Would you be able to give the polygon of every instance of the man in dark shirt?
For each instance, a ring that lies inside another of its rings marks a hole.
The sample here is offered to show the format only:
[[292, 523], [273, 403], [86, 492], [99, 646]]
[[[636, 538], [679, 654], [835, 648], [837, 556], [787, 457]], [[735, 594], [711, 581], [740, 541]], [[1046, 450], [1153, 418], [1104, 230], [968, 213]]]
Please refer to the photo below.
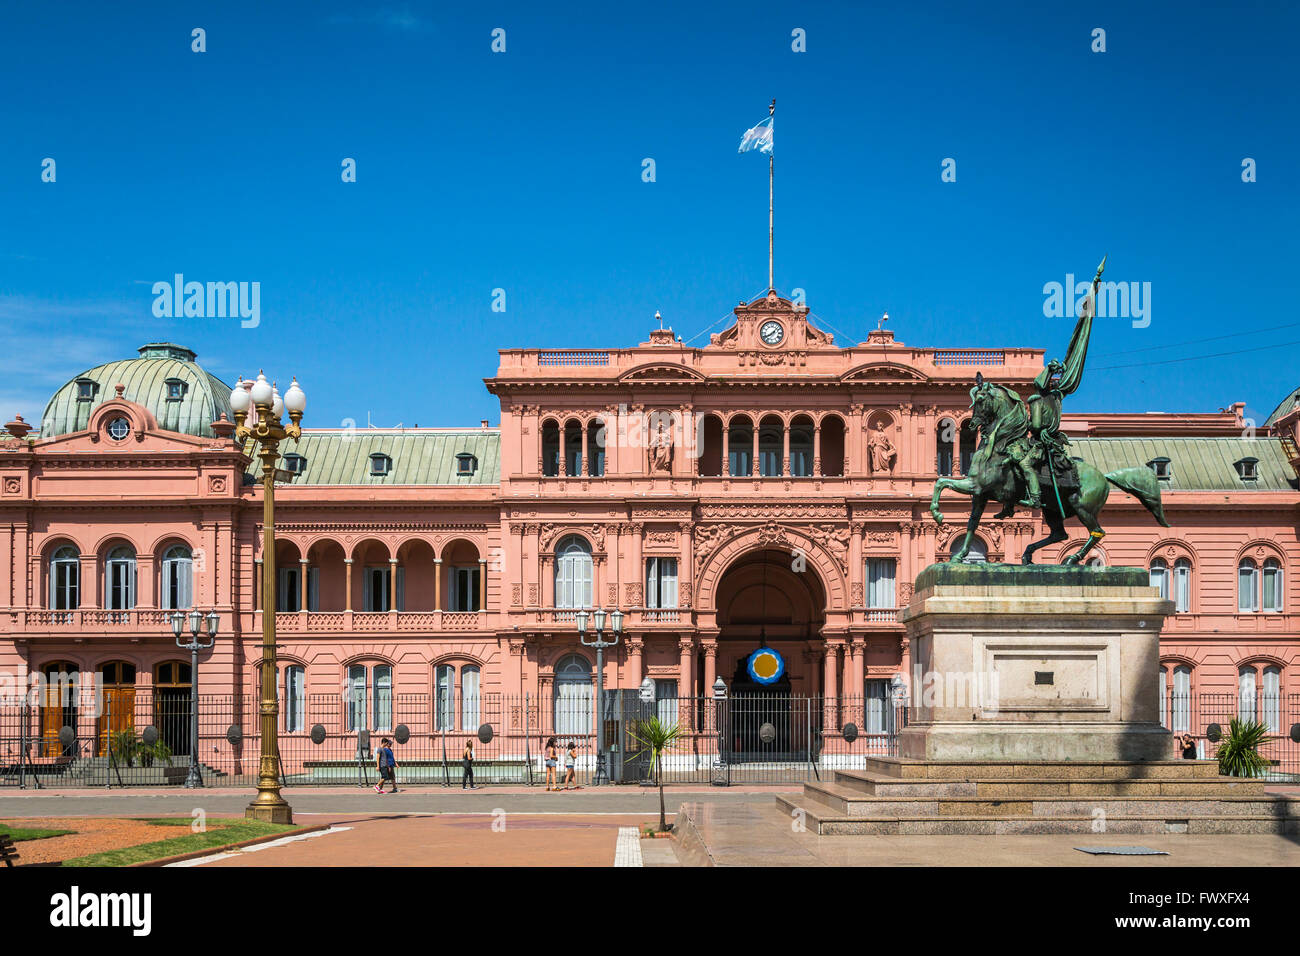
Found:
[[377, 769], [380, 779], [375, 788], [378, 793], [384, 793], [383, 785], [386, 780], [391, 783], [393, 793], [398, 791], [395, 778], [395, 769], [397, 765], [392, 749], [392, 740], [386, 737], [381, 740], [381, 745], [376, 754]]

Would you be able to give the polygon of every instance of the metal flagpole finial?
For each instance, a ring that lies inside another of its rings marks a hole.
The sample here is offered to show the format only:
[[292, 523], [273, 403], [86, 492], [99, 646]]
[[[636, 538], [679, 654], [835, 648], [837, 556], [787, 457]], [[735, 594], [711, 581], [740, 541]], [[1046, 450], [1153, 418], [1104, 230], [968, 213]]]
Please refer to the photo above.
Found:
[[769, 115], [774, 115], [775, 103], [775, 98], [773, 98], [770, 105], [769, 110]]

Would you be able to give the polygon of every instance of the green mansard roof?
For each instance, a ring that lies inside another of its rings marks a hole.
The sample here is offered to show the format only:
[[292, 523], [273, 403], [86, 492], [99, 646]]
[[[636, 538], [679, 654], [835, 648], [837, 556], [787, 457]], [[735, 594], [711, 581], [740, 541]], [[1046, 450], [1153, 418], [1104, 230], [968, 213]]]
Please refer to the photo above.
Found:
[[[282, 456], [301, 455], [305, 460], [304, 469], [287, 483], [295, 485], [408, 485], [481, 486], [498, 484], [500, 471], [500, 431], [494, 428], [432, 429], [364, 429], [305, 431], [297, 445], [291, 439], [281, 444]], [[387, 475], [371, 475], [371, 455], [387, 455], [391, 460], [391, 469]], [[468, 454], [475, 458], [473, 474], [458, 475], [458, 456]], [[248, 469], [249, 476], [260, 477], [260, 464], [255, 461]], [[282, 458], [279, 468], [287, 470], [288, 464]]]
[[[1296, 477], [1281, 443], [1276, 437], [1263, 436], [1255, 438], [1220, 437], [1194, 438], [1127, 437], [1119, 438], [1071, 438], [1070, 454], [1084, 459], [1103, 472], [1131, 466], [1145, 466], [1155, 458], [1169, 459], [1170, 478], [1161, 481], [1162, 488], [1171, 491], [1296, 491]], [[1242, 480], [1235, 463], [1246, 458], [1256, 458], [1256, 479]]]
[[[229, 402], [231, 387], [199, 366], [194, 351], [169, 343], [152, 343], [139, 348], [140, 357], [107, 363], [88, 370], [60, 387], [49, 401], [42, 417], [40, 435], [46, 438], [86, 429], [92, 410], [102, 402], [114, 398], [116, 385], [124, 385], [123, 398], [148, 408], [163, 429], [197, 436], [212, 437], [211, 423], [222, 414], [233, 420]], [[181, 382], [182, 397], [169, 399], [169, 380]], [[81, 398], [83, 382], [89, 385], [90, 398]]]

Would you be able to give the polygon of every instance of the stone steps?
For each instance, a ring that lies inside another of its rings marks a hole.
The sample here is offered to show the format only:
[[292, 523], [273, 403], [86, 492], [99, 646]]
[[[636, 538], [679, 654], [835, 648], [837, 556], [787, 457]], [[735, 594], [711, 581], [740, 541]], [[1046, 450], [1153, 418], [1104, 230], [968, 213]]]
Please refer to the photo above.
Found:
[[1289, 814], [1246, 812], [1210, 812], [1175, 814], [1146, 811], [1123, 814], [1109, 813], [1102, 819], [1086, 814], [1036, 815], [1032, 813], [948, 815], [924, 813], [890, 812], [871, 815], [851, 815], [805, 793], [802, 797], [777, 796], [778, 809], [788, 814], [800, 813], [805, 827], [810, 831], [825, 836], [848, 835], [984, 835], [1097, 833], [1122, 834], [1184, 833], [1191, 834], [1300, 834], [1300, 815], [1293, 807]]
[[833, 784], [806, 784], [802, 795], [847, 816], [926, 816], [940, 818], [955, 816], [1007, 817], [1012, 816], [1057, 817], [1076, 815], [1091, 816], [1100, 810], [1107, 816], [1133, 816], [1145, 813], [1168, 816], [1204, 815], [1208, 814], [1231, 815], [1300, 816], [1300, 799], [1285, 799], [1262, 794], [1225, 794], [1208, 798], [1194, 795], [1144, 796], [1122, 795], [1114, 796], [1092, 795], [1083, 796], [1031, 795], [1017, 799], [992, 799], [982, 796], [884, 796], [863, 794], [855, 788]]
[[1213, 761], [1178, 760], [1135, 762], [1111, 761], [970, 761], [924, 760], [902, 757], [866, 756], [865, 771], [870, 774], [903, 780], [1083, 779], [1088, 780], [1114, 779], [1129, 780], [1152, 779], [1219, 779], [1217, 764]]
[[1075, 777], [1007, 777], [964, 779], [930, 779], [904, 778], [857, 770], [843, 770], [834, 772], [833, 782], [867, 795], [881, 796], [956, 797], [962, 796], [1007, 799], [1046, 796], [1150, 796], [1263, 795], [1266, 784], [1264, 780], [1223, 777], [1159, 778], [1111, 778], [1083, 779]]

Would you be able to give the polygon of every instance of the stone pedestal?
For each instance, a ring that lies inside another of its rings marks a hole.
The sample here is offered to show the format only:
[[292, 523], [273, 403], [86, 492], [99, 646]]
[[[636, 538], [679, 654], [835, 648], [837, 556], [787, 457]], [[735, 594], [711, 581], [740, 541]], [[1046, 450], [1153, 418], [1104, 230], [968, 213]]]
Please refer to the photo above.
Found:
[[1161, 599], [1142, 568], [938, 564], [925, 569], [916, 580], [914, 596], [902, 616], [910, 642], [913, 670], [908, 676], [909, 722], [899, 735], [899, 755], [904, 758], [947, 761], [1106, 761], [1137, 762], [1168, 760], [1172, 755], [1170, 735], [1159, 723], [1159, 633], [1173, 602]]

